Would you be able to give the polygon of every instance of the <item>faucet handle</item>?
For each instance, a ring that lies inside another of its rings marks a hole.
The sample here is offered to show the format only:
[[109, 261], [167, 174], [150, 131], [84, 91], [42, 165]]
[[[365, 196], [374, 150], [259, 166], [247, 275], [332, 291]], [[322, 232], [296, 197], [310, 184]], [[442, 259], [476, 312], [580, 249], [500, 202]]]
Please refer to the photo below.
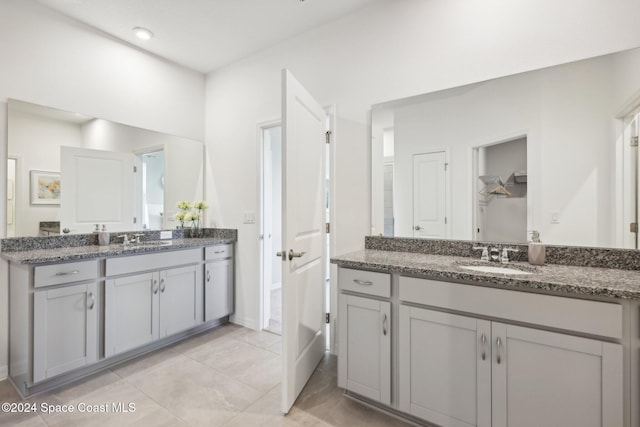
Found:
[[503, 264], [509, 263], [509, 258], [508, 253], [511, 252], [519, 252], [519, 249], [513, 248], [503, 248], [500, 260]]
[[489, 261], [489, 257], [488, 248], [489, 247], [475, 246], [471, 248], [474, 250], [482, 250], [481, 259], [483, 261]]
[[124, 245], [128, 245], [130, 243], [127, 234], [124, 234], [117, 237], [123, 238], [123, 243]]

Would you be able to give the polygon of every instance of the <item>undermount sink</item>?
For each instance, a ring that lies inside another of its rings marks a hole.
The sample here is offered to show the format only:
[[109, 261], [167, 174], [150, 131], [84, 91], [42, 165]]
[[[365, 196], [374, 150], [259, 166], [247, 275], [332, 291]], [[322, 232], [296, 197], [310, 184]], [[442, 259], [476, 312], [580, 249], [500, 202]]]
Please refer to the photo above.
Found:
[[485, 265], [482, 266], [474, 265], [471, 266], [460, 266], [460, 268], [466, 269], [479, 272], [500, 274], [517, 275], [529, 275], [534, 273], [506, 267], [487, 266]]

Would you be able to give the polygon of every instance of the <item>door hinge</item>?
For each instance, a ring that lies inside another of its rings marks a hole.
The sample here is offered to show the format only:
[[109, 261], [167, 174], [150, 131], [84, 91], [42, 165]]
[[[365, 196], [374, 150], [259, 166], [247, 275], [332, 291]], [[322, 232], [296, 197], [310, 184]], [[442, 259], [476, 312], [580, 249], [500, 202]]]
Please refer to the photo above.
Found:
[[133, 166], [133, 172], [136, 173], [137, 173], [137, 166]]
[[630, 223], [630, 232], [634, 233], [638, 233], [638, 223], [636, 222], [632, 223]]
[[330, 323], [330, 313], [326, 313], [325, 316], [325, 323], [328, 324]]
[[444, 223], [447, 224], [447, 220], [448, 221], [446, 216], [444, 219]]
[[330, 144], [331, 137], [332, 133], [331, 131], [326, 131], [325, 135], [326, 137], [326, 144]]
[[326, 230], [325, 230], [328, 235], [330, 232], [330, 223], [326, 223]]
[[639, 137], [637, 136], [632, 136], [630, 140], [630, 146], [633, 147], [638, 147], [639, 143]]
[[133, 223], [136, 224], [137, 222], [137, 217], [133, 217]]
[[444, 170], [447, 171], [448, 165], [448, 163], [444, 163]]

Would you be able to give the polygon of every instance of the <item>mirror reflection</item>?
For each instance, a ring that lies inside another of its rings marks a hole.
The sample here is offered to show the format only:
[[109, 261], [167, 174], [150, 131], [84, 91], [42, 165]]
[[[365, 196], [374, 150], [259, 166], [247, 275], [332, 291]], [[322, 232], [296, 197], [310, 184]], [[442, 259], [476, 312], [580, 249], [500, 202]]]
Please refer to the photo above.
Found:
[[638, 150], [632, 141], [637, 140], [640, 105], [640, 48], [376, 105], [371, 110], [372, 160], [372, 235], [458, 239], [521, 243], [528, 242], [531, 230], [538, 230], [544, 243], [565, 245], [637, 248], [637, 179]]
[[16, 100], [9, 100], [8, 113], [8, 164], [7, 237], [84, 233], [95, 231], [96, 225], [109, 231], [121, 231], [174, 228], [176, 224], [173, 218], [179, 200], [199, 200], [203, 199], [204, 149], [202, 142], [133, 127]]

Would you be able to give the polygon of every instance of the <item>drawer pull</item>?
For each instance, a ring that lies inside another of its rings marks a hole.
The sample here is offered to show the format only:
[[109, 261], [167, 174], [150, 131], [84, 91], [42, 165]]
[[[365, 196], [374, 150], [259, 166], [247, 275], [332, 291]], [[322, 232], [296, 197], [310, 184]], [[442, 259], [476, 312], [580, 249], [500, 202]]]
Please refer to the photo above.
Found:
[[354, 282], [360, 285], [365, 286], [372, 286], [373, 284], [373, 282], [369, 281], [365, 281], [357, 279], [353, 279]]
[[502, 345], [502, 341], [500, 337], [497, 337], [496, 341], [497, 351], [497, 359], [496, 357], [497, 364], [501, 364], [501, 353], [500, 355]]
[[485, 347], [487, 339], [486, 340], [486, 335], [483, 333], [481, 336], [482, 351], [481, 358], [483, 361], [486, 360], [486, 351]]
[[223, 250], [219, 250], [221, 251], [214, 251], [214, 254], [220, 254], [226, 252]]
[[166, 288], [165, 283], [165, 281], [163, 277], [160, 281], [160, 290], [163, 294], [164, 293]]
[[88, 307], [89, 310], [92, 310], [94, 307], [95, 303], [95, 299], [92, 291], [88, 295], [89, 298], [90, 296], [91, 301], [89, 306]]
[[156, 286], [157, 284], [157, 280], [154, 279], [152, 283], [153, 283], [152, 290], [153, 290], [153, 294], [157, 294], [158, 292], [158, 287]]
[[56, 273], [56, 276], [63, 276], [76, 275], [80, 273], [80, 271], [78, 270], [72, 270], [74, 271], [66, 272], [60, 272]]
[[210, 270], [207, 270], [206, 281], [209, 282], [210, 282], [211, 277], [211, 273]]
[[383, 319], [383, 325], [382, 323], [383, 329], [383, 335], [386, 336], [387, 334], [387, 324], [388, 320], [387, 315], [385, 312]]

